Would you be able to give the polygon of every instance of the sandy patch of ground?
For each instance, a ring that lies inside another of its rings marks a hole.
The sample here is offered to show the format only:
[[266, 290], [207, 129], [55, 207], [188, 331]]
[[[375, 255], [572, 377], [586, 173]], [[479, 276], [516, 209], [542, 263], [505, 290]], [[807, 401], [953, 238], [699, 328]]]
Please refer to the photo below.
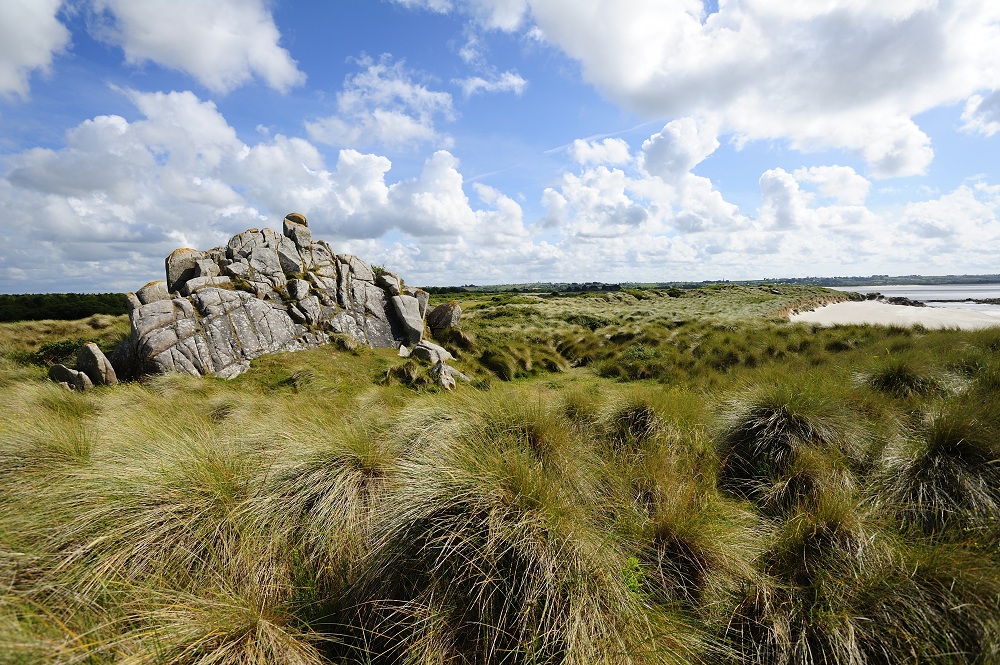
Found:
[[790, 315], [791, 321], [811, 322], [826, 325], [855, 324], [872, 324], [909, 326], [920, 324], [928, 328], [949, 328], [972, 329], [1000, 326], [1000, 313], [996, 316], [979, 311], [942, 307], [917, 307], [885, 304], [873, 301], [853, 301], [827, 305], [811, 311]]

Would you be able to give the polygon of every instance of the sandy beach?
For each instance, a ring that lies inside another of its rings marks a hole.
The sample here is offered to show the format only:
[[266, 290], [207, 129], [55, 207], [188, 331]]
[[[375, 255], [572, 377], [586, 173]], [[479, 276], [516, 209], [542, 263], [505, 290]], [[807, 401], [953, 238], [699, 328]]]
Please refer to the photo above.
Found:
[[1000, 326], [1000, 309], [996, 317], [985, 312], [943, 307], [917, 307], [885, 304], [873, 301], [861, 301], [859, 302], [843, 302], [825, 306], [811, 311], [790, 315], [791, 321], [811, 322], [826, 325], [855, 324], [870, 324], [910, 326], [920, 324], [928, 328], [948, 328], [971, 329]]

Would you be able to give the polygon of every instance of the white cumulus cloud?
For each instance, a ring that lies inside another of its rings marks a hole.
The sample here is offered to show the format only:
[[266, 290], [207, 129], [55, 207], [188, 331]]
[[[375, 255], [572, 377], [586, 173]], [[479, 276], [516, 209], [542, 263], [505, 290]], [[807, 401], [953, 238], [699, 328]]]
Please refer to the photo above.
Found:
[[397, 148], [435, 141], [444, 147], [450, 146], [450, 138], [438, 131], [435, 123], [440, 119], [451, 120], [454, 116], [451, 94], [433, 90], [415, 80], [402, 61], [393, 62], [391, 55], [385, 54], [376, 61], [369, 57], [362, 57], [357, 62], [364, 70], [348, 77], [337, 97], [338, 114], [306, 123], [307, 132], [313, 140], [338, 147], [366, 147], [381, 146]]
[[853, 168], [844, 166], [815, 166], [813, 167], [796, 169], [793, 174], [797, 181], [810, 183], [815, 185], [822, 196], [835, 199], [841, 204], [863, 205], [870, 190], [870, 181], [857, 173]]
[[[437, 11], [464, 10], [476, 17], [495, 12], [508, 17], [492, 25], [505, 30], [523, 28], [579, 61], [585, 78], [618, 103], [652, 117], [684, 117], [713, 111], [721, 117], [720, 133], [733, 133], [744, 140], [785, 139], [797, 150], [843, 149], [862, 155], [876, 179], [925, 173], [933, 155], [929, 140], [912, 118], [928, 109], [970, 98], [966, 122], [973, 129], [990, 131], [988, 112], [977, 121], [982, 92], [1000, 89], [995, 45], [1000, 42], [1000, 3], [988, 0], [870, 2], [862, 0], [790, 3], [773, 0], [720, 1], [717, 12], [708, 15], [702, 0], [624, 0], [616, 3], [603, 0], [479, 0], [471, 5], [438, 3]], [[519, 19], [511, 18], [520, 6], [523, 11]]]
[[988, 137], [992, 136], [1000, 132], [1000, 90], [995, 90], [986, 96], [974, 95], [967, 100], [961, 119], [966, 123], [963, 127], [966, 131], [977, 132]]
[[[441, 276], [489, 263], [488, 256], [531, 257], [537, 253], [525, 228], [519, 204], [488, 184], [472, 184], [478, 203], [471, 203], [457, 159], [444, 149], [430, 155], [416, 178], [391, 180], [392, 162], [384, 156], [343, 148], [331, 167], [314, 144], [300, 137], [262, 136], [258, 144], [244, 144], [215, 105], [189, 92], [124, 92], [143, 116], [131, 122], [117, 115], [97, 116], [68, 130], [63, 147], [33, 149], [5, 156], [0, 164], [0, 197], [5, 203], [6, 221], [0, 224], [0, 290], [8, 292], [48, 290], [133, 289], [162, 275], [163, 258], [176, 247], [210, 248], [248, 227], [279, 226], [283, 215], [294, 210], [307, 215], [317, 237], [330, 240], [338, 251], [373, 251], [368, 260], [385, 257], [384, 239], [393, 235], [430, 259], [420, 269]], [[399, 259], [418, 256], [408, 250], [393, 253]]]
[[95, 25], [95, 33], [103, 39], [122, 48], [128, 63], [139, 65], [150, 62], [186, 72], [212, 91], [228, 92], [257, 76], [274, 89], [285, 91], [304, 82], [305, 76], [286, 49], [279, 45], [280, 35], [270, 12], [263, 0], [142, 0], [89, 0], [101, 19]]
[[57, 17], [63, 0], [6, 0], [0, 3], [0, 95], [10, 95], [27, 96], [29, 89], [29, 78], [33, 71], [48, 72], [54, 55], [66, 47], [70, 39], [70, 33]]
[[661, 131], [653, 135], [643, 143], [641, 159], [643, 168], [649, 173], [668, 180], [674, 180], [686, 174], [716, 150], [720, 144], [716, 136], [717, 124], [712, 122], [698, 122], [694, 118], [686, 117], [669, 122]]

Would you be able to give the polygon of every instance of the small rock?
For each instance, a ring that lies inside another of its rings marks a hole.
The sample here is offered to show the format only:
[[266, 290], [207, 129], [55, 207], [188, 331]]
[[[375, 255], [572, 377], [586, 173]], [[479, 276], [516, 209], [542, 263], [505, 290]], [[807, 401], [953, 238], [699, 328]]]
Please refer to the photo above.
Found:
[[58, 383], [64, 383], [71, 384], [74, 382], [76, 371], [66, 367], [61, 364], [54, 364], [48, 368], [48, 375], [51, 380]]
[[448, 365], [444, 361], [440, 361], [431, 369], [431, 376], [437, 378], [441, 386], [447, 390], [453, 390], [456, 386], [456, 378], [466, 382], [471, 382], [470, 378], [456, 369]]
[[301, 300], [309, 295], [310, 285], [308, 281], [299, 279], [288, 280], [287, 287], [288, 293], [291, 298], [295, 300]]
[[197, 261], [205, 257], [197, 250], [190, 248], [180, 248], [173, 252], [165, 259], [167, 290], [171, 293], [177, 292], [183, 283], [195, 276]]
[[283, 232], [284, 236], [292, 240], [296, 247], [301, 253], [306, 254], [309, 250], [312, 243], [312, 235], [306, 217], [298, 213], [291, 213], [284, 218], [283, 225]]
[[400, 344], [398, 355], [404, 358], [409, 357], [411, 354], [410, 350], [403, 344]]
[[407, 295], [417, 298], [420, 310], [420, 315], [422, 319], [426, 317], [428, 304], [430, 296], [430, 294], [422, 289], [411, 287], [405, 287], [404, 292]]
[[224, 288], [232, 288], [232, 280], [228, 277], [220, 276], [214, 277], [195, 277], [187, 281], [181, 286], [180, 291], [181, 295], [188, 296], [201, 288], [207, 287]]
[[398, 296], [402, 294], [400, 287], [400, 278], [395, 274], [387, 271], [379, 274], [376, 278], [376, 285], [389, 291], [394, 296]]
[[354, 278], [366, 282], [374, 282], [374, 275], [369, 266], [356, 256], [348, 254], [342, 254], [337, 256], [340, 262], [348, 265], [350, 269], [354, 274]]
[[320, 321], [321, 313], [321, 306], [318, 297], [314, 295], [303, 299], [298, 304], [298, 306], [305, 316], [307, 324], [315, 324]]
[[411, 354], [419, 359], [427, 361], [433, 364], [441, 362], [446, 362], [453, 359], [452, 354], [442, 347], [426, 340], [421, 340], [412, 350]]
[[82, 392], [93, 390], [93, 384], [87, 375], [82, 372], [77, 372], [73, 386], [75, 390]]
[[199, 259], [195, 264], [195, 277], [214, 277], [219, 275], [221, 271], [219, 264], [215, 261], [206, 257], [205, 259]]
[[409, 344], [415, 344], [421, 340], [423, 333], [423, 320], [420, 316], [419, 311], [419, 301], [415, 298], [411, 296], [401, 296], [397, 295], [392, 297], [392, 302], [399, 319], [406, 331]]
[[288, 238], [283, 236], [279, 236], [278, 244], [276, 250], [278, 256], [279, 264], [283, 272], [290, 275], [303, 273], [305, 269], [304, 263], [295, 242]]
[[72, 389], [83, 392], [93, 389], [93, 384], [88, 376], [83, 372], [67, 368], [60, 364], [49, 367], [49, 375], [50, 379], [60, 384], [65, 383], [69, 385]]

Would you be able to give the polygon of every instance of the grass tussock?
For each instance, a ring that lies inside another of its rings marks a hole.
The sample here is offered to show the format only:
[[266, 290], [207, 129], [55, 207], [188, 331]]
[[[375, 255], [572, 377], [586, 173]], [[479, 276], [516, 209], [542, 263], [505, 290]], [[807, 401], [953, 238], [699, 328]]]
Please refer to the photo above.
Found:
[[885, 393], [893, 397], [902, 398], [928, 395], [940, 389], [940, 383], [931, 373], [920, 364], [909, 358], [897, 356], [892, 356], [880, 361], [869, 370], [858, 375], [861, 382], [873, 390]]
[[720, 487], [736, 496], [779, 504], [789, 504], [792, 495], [814, 493], [816, 484], [825, 485], [839, 478], [840, 484], [849, 484], [850, 476], [846, 469], [863, 454], [868, 434], [846, 404], [826, 392], [823, 386], [807, 384], [766, 384], [745, 389], [727, 402], [718, 434], [718, 452], [721, 464], [719, 480]]
[[[605, 500], [597, 476], [597, 462], [577, 440], [578, 431], [556, 410], [527, 398], [486, 403], [465, 426], [427, 432], [431, 439], [401, 469], [401, 479], [390, 499], [391, 511], [376, 535], [372, 566], [360, 578], [364, 620], [385, 637], [376, 648], [393, 659], [442, 662], [457, 658], [480, 662], [673, 662], [694, 657], [699, 642], [689, 629], [669, 635], [663, 632], [668, 626], [677, 632], [679, 624], [662, 615], [654, 622], [625, 581], [628, 561], [600, 518]], [[662, 641], [651, 650], [650, 636], [659, 635]]]
[[959, 403], [950, 403], [940, 410], [931, 413], [896, 446], [886, 452], [878, 487], [880, 499], [906, 524], [918, 527], [929, 534], [956, 527], [981, 528], [993, 526], [1000, 512], [1000, 436], [981, 408]]

